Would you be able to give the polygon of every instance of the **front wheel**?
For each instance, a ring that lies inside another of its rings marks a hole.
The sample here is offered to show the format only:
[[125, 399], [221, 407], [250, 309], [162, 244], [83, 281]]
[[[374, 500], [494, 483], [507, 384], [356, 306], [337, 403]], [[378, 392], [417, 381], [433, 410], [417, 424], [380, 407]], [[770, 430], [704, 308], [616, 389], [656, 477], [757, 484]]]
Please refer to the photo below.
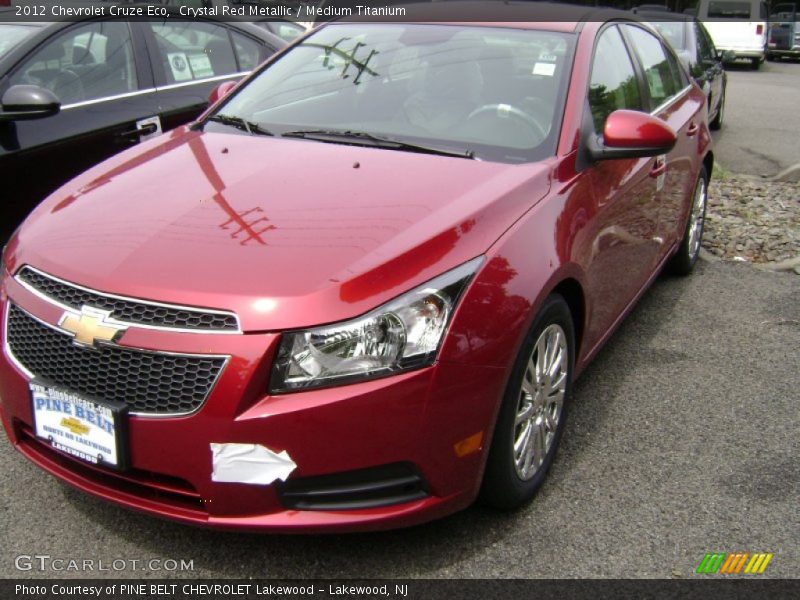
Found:
[[693, 193], [689, 216], [684, 236], [676, 254], [669, 263], [669, 271], [679, 275], [688, 275], [693, 269], [698, 258], [704, 228], [708, 191], [708, 177], [705, 167], [701, 167], [700, 173]]
[[754, 70], [759, 70], [761, 66], [762, 62], [761, 59], [757, 58], [751, 58], [751, 68]]
[[514, 508], [530, 500], [543, 482], [555, 455], [564, 427], [567, 404], [571, 393], [575, 346], [573, 322], [569, 308], [562, 296], [554, 294], [546, 299], [531, 328], [516, 360], [500, 410], [489, 454], [480, 497], [485, 504], [504, 509]]

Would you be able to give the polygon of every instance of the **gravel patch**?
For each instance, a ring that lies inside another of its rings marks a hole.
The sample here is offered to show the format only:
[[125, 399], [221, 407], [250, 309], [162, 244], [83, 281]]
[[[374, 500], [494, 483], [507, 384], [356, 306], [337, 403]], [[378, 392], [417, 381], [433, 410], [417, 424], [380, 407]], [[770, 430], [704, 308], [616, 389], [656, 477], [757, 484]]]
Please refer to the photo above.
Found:
[[797, 258], [800, 254], [800, 183], [766, 181], [753, 179], [743, 176], [723, 174], [722, 177], [713, 177], [709, 187], [709, 195], [703, 245], [710, 253], [720, 258], [732, 260], [742, 260], [754, 263], [777, 263]]

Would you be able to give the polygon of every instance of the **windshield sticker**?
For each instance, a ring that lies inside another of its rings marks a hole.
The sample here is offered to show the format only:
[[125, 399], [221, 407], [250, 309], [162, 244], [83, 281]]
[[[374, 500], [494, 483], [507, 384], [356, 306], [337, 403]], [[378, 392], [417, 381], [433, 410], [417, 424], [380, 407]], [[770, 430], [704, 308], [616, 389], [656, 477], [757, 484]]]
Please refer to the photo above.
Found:
[[536, 62], [533, 68], [532, 75], [538, 75], [552, 77], [555, 73], [556, 66], [554, 63], [540, 62]]

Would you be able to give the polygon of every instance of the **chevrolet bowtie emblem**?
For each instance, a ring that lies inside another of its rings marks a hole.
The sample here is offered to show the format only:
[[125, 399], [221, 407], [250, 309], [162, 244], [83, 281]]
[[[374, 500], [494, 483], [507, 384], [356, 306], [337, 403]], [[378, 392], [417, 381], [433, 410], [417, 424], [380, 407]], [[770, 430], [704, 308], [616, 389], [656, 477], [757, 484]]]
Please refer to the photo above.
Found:
[[80, 313], [70, 310], [64, 313], [58, 323], [59, 327], [73, 336], [73, 344], [83, 346], [94, 347], [97, 342], [113, 342], [126, 330], [127, 326], [113, 323], [110, 319], [110, 312], [83, 306]]
[[91, 429], [75, 417], [70, 417], [68, 418], [62, 418], [60, 425], [70, 430], [73, 434], [78, 435], [86, 435]]

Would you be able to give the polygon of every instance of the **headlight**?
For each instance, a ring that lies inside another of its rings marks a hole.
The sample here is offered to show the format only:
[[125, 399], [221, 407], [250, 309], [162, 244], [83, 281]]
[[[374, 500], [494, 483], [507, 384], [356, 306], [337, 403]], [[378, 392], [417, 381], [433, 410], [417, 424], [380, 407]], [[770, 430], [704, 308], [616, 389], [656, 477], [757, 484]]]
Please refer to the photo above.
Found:
[[375, 378], [431, 364], [434, 360], [461, 293], [484, 259], [479, 257], [454, 269], [403, 295], [364, 316], [345, 322], [304, 331], [288, 332], [283, 336], [272, 371], [270, 392], [275, 393]]

